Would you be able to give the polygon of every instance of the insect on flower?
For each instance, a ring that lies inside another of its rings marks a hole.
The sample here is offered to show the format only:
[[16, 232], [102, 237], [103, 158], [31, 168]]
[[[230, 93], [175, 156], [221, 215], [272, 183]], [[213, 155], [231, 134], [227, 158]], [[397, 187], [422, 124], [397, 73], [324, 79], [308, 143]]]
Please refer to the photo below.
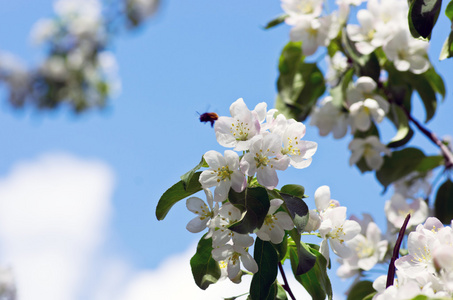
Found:
[[211, 123], [211, 127], [213, 127], [214, 123], [218, 118], [218, 117], [217, 113], [211, 112], [207, 112], [202, 114], [201, 114], [199, 118], [200, 122], [205, 122], [203, 123], [209, 122]]

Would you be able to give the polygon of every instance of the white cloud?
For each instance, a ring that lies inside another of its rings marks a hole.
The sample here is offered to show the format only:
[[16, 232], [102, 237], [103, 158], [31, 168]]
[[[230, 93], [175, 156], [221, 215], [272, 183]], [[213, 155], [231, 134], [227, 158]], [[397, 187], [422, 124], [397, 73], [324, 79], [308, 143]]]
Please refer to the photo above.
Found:
[[[113, 173], [107, 165], [98, 161], [87, 161], [67, 155], [56, 154], [43, 156], [34, 161], [26, 162], [16, 165], [6, 177], [0, 179], [0, 266], [11, 266], [16, 279], [19, 300], [74, 300], [79, 299], [106, 300], [194, 299], [221, 299], [247, 293], [250, 286], [251, 276], [244, 276], [242, 283], [238, 285], [226, 280], [210, 286], [205, 292], [197, 287], [192, 277], [189, 261], [195, 252], [197, 245], [192, 245], [183, 252], [163, 259], [160, 266], [153, 270], [141, 270], [133, 267], [128, 258], [105, 256], [102, 252], [104, 238], [109, 229], [111, 210], [111, 196], [113, 189]], [[298, 299], [306, 299], [310, 298], [302, 286], [296, 282], [289, 268], [286, 271], [291, 288]]]
[[[237, 296], [248, 292], [252, 276], [244, 276], [241, 284], [234, 284], [228, 280], [224, 280], [210, 286], [204, 291], [198, 288], [193, 279], [189, 262], [196, 250], [196, 245], [191, 245], [185, 252], [166, 258], [158, 268], [154, 270], [131, 272], [123, 277], [132, 278], [117, 296], [109, 299], [122, 300], [138, 300], [161, 299], [183, 299], [188, 300], [211, 299], [221, 299], [228, 297]], [[291, 288], [297, 299], [309, 299], [310, 297], [303, 287], [297, 282], [291, 274], [290, 268], [286, 270], [289, 283]], [[110, 284], [105, 287], [110, 287], [115, 284]], [[278, 282], [283, 282], [280, 277]], [[96, 298], [99, 299], [108, 299], [106, 298]], [[245, 299], [244, 297], [239, 299]]]
[[88, 161], [61, 154], [43, 156], [36, 161], [22, 163], [15, 166], [7, 177], [0, 179], [0, 255], [3, 265], [10, 265], [15, 275], [19, 299], [24, 300], [44, 299], [48, 300], [75, 299], [82, 288], [94, 253], [102, 240], [111, 211], [110, 200], [113, 187], [113, 173], [105, 164], [95, 161]]

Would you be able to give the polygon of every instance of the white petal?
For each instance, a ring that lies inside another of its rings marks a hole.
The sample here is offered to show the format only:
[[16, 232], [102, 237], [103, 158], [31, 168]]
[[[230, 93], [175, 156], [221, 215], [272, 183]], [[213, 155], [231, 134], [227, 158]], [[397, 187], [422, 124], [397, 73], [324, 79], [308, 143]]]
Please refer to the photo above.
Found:
[[320, 187], [315, 191], [315, 204], [318, 211], [322, 211], [328, 208], [329, 207], [329, 203], [331, 199], [331, 195], [330, 188], [325, 185]]
[[260, 184], [267, 188], [271, 190], [275, 188], [278, 184], [278, 177], [275, 169], [273, 168], [267, 167], [263, 167], [257, 170], [257, 179]]
[[221, 168], [221, 167], [226, 165], [226, 162], [224, 157], [218, 152], [213, 150], [209, 150], [211, 151], [206, 152], [203, 157], [211, 169], [216, 169]]
[[186, 228], [189, 232], [196, 233], [203, 231], [207, 226], [207, 222], [209, 221], [209, 218], [205, 217], [196, 217], [190, 221], [187, 225]]
[[245, 268], [252, 273], [256, 273], [258, 270], [258, 266], [256, 262], [250, 254], [246, 252], [246, 253], [241, 255], [241, 260]]

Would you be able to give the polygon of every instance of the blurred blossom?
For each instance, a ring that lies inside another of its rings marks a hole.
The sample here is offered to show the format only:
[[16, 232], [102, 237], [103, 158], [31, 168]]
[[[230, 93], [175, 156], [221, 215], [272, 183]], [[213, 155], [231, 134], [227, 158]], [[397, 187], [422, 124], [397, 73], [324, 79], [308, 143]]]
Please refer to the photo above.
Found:
[[391, 199], [386, 201], [384, 210], [387, 218], [390, 224], [394, 226], [395, 229], [399, 230], [403, 224], [405, 217], [406, 219], [407, 214], [411, 214], [407, 228], [418, 225], [425, 221], [428, 216], [428, 207], [425, 201], [420, 198], [412, 200], [411, 203], [408, 203], [405, 198], [405, 197], [399, 194], [394, 194]]
[[384, 160], [381, 154], [382, 152], [388, 155], [391, 155], [391, 151], [383, 144], [379, 141], [378, 137], [373, 135], [365, 138], [366, 139], [357, 138], [353, 139], [350, 143], [348, 148], [351, 150], [350, 165], [353, 165], [360, 161], [362, 157], [364, 158], [366, 163], [370, 168], [374, 170], [378, 170], [383, 166]]
[[393, 183], [394, 190], [395, 194], [400, 194], [406, 198], [410, 198], [414, 199], [420, 197], [426, 198], [429, 196], [431, 189], [431, 184], [429, 180], [432, 175], [432, 172], [422, 173], [415, 171], [398, 180]]

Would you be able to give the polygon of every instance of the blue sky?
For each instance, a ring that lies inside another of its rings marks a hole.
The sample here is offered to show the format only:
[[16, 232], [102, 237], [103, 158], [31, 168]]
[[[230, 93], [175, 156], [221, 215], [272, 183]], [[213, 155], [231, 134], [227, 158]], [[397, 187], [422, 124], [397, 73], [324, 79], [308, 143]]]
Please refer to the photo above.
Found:
[[[17, 207], [3, 202], [44, 193], [36, 199], [50, 199], [42, 189], [24, 196], [17, 191], [30, 185], [30, 191], [34, 191], [33, 178], [39, 178], [51, 191], [54, 184], [58, 195], [56, 203], [67, 194], [84, 196], [90, 189], [83, 185], [83, 178], [95, 174], [91, 182], [98, 182], [99, 190], [93, 189], [91, 196], [98, 205], [94, 208], [84, 202], [73, 213], [91, 212], [99, 221], [92, 239], [99, 238], [98, 242], [76, 241], [89, 244], [84, 261], [87, 267], [81, 271], [96, 279], [90, 283], [69, 279], [80, 290], [69, 299], [106, 299], [107, 295], [123, 295], [129, 300], [141, 299], [140, 290], [149, 288], [151, 282], [166, 286], [159, 278], [169, 278], [176, 275], [167, 271], [180, 263], [187, 265], [193, 246], [202, 235], [190, 234], [184, 227], [193, 216], [182, 202], [175, 206], [164, 221], [157, 221], [154, 212], [158, 199], [165, 190], [179, 180], [179, 176], [197, 164], [207, 150], [223, 151], [210, 126], [199, 122], [197, 112], [213, 111], [221, 115], [227, 115], [230, 104], [242, 96], [250, 109], [263, 100], [272, 108], [276, 93], [277, 64], [280, 51], [288, 41], [289, 28], [285, 25], [266, 31], [261, 28], [268, 21], [281, 13], [279, 1], [195, 1], [164, 1], [157, 16], [136, 32], [124, 32], [115, 40], [111, 49], [117, 56], [123, 91], [102, 111], [96, 110], [77, 116], [63, 109], [51, 112], [38, 112], [29, 107], [16, 112], [6, 102], [3, 93], [0, 108], [0, 193], [5, 198], [0, 200], [13, 214], [38, 208], [51, 214], [64, 214], [66, 208], [44, 201], [51, 208], [30, 206], [18, 200]], [[348, 213], [372, 212], [381, 228], [385, 230], [383, 205], [390, 195], [381, 195], [381, 188], [372, 175], [361, 176], [356, 168], [349, 166], [348, 138], [339, 141], [318, 136], [316, 128], [308, 126], [305, 139], [318, 142], [318, 149], [309, 168], [301, 170], [290, 169], [280, 174], [280, 184], [293, 183], [304, 185], [309, 196], [321, 185], [331, 186], [332, 197], [348, 207]], [[37, 19], [52, 16], [52, 0], [10, 1], [0, 0], [0, 50], [15, 53], [31, 66], [42, 58], [41, 50], [31, 45], [29, 38], [30, 29]], [[451, 61], [437, 62], [438, 52], [451, 27], [445, 16], [440, 15], [429, 56], [445, 79], [451, 77]], [[452, 102], [448, 95], [433, 121], [427, 125], [440, 136], [453, 133], [451, 118]], [[15, 268], [13, 258], [6, 258], [18, 242], [11, 240], [11, 233], [23, 227], [12, 220], [0, 236], [0, 244], [10, 240], [13, 246], [0, 249], [0, 261]], [[430, 155], [439, 152], [418, 133], [412, 144], [421, 145]], [[333, 286], [340, 298], [345, 286], [336, 279]], [[384, 137], [391, 137], [394, 132], [390, 124], [384, 124]], [[415, 115], [421, 120], [425, 119], [419, 104], [415, 104]], [[195, 286], [190, 277], [181, 277], [186, 286]], [[59, 299], [45, 292], [36, 299]], [[70, 205], [78, 205], [77, 197], [69, 197]], [[90, 228], [82, 230], [78, 236], [89, 236]], [[28, 225], [33, 229], [35, 224], [42, 224], [39, 217]], [[15, 175], [22, 184], [10, 184]], [[306, 203], [313, 209], [314, 205], [312, 196]], [[448, 94], [451, 88], [450, 80], [445, 80]], [[108, 294], [116, 289], [123, 289], [116, 294]], [[85, 224], [83, 217], [74, 219]], [[68, 259], [63, 254], [54, 258]], [[24, 251], [23, 262], [29, 256]]]

